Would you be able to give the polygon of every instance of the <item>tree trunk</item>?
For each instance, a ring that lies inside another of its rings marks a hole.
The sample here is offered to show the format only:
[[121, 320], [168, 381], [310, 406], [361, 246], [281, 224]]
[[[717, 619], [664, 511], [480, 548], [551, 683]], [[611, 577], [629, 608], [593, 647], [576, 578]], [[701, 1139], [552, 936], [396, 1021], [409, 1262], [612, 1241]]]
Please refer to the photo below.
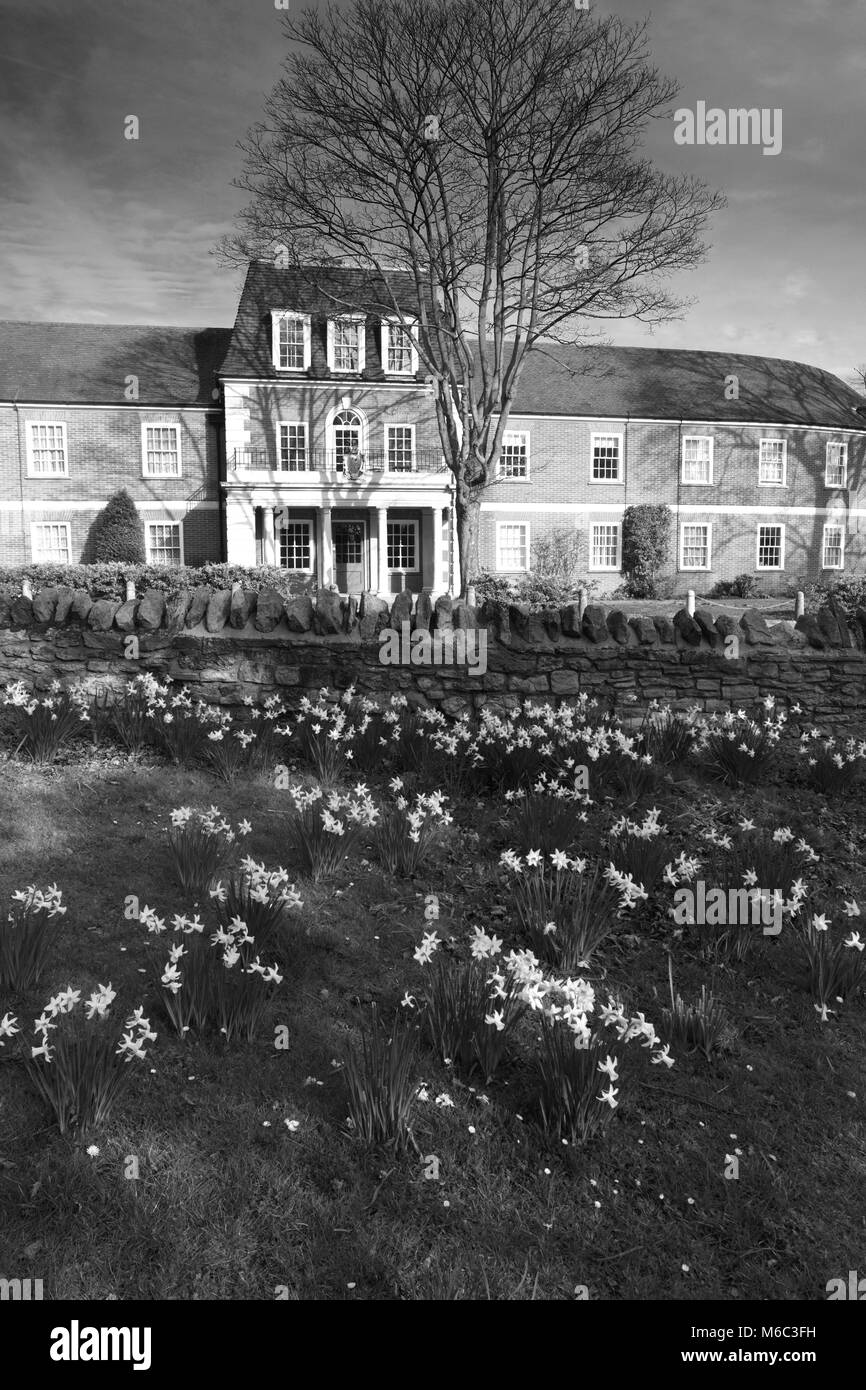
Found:
[[479, 524], [480, 516], [480, 499], [478, 495], [466, 492], [461, 496], [462, 489], [458, 488], [455, 502], [456, 522], [461, 584], [460, 596], [465, 598], [468, 586], [476, 580], [479, 568], [478, 557]]

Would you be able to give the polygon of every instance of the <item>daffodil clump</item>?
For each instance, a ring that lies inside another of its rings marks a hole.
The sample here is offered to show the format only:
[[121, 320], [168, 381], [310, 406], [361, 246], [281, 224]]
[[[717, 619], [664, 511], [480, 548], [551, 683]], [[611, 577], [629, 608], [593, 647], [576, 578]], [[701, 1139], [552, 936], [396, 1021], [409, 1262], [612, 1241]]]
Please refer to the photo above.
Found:
[[500, 866], [508, 872], [507, 886], [513, 902], [519, 929], [547, 963], [569, 971], [586, 963], [595, 949], [614, 929], [621, 916], [647, 895], [631, 878], [611, 864], [605, 869], [598, 863], [590, 864], [587, 858], [572, 858], [559, 848], [547, 855], [536, 849], [529, 850], [524, 859], [509, 848], [500, 854]]
[[15, 752], [38, 764], [45, 765], [54, 762], [60, 750], [80, 731], [82, 723], [82, 709], [81, 698], [77, 691], [63, 687], [59, 681], [52, 682], [48, 694], [41, 696], [31, 693], [21, 680], [6, 685], [3, 703], [9, 710], [19, 738]]
[[838, 1006], [854, 996], [866, 982], [866, 943], [861, 938], [860, 931], [854, 929], [852, 919], [860, 918], [861, 912], [856, 899], [844, 900], [842, 912], [845, 924], [843, 931], [832, 930], [834, 919], [827, 914], [835, 909], [825, 903], [820, 904], [824, 910], [803, 912], [799, 924], [799, 945], [808, 973], [808, 983], [820, 1021], [826, 1023], [830, 1016], [838, 1013]]
[[252, 827], [247, 820], [240, 821], [235, 832], [216, 805], [204, 810], [195, 810], [189, 807], [175, 808], [170, 814], [171, 824], [167, 834], [177, 876], [182, 891], [196, 900], [204, 897], [217, 873], [226, 867], [233, 856], [237, 839], [251, 833]]
[[843, 740], [830, 736], [824, 737], [819, 729], [813, 727], [801, 733], [797, 751], [807, 772], [807, 779], [815, 789], [826, 794], [848, 792], [860, 776], [866, 756], [866, 741], [850, 738]]
[[[183, 1037], [192, 1029], [202, 1033], [211, 1030], [219, 1032], [228, 1043], [239, 1037], [245, 1041], [252, 1041], [261, 1018], [276, 988], [284, 980], [275, 964], [267, 965], [262, 962], [256, 939], [240, 917], [232, 917], [210, 934], [199, 915], [174, 914], [171, 925], [179, 939], [169, 949], [168, 959], [160, 973], [156, 970], [166, 1012], [177, 1032]], [[145, 905], [140, 912], [140, 922], [153, 937], [160, 937], [166, 930], [166, 921]], [[292, 894], [292, 901], [300, 906], [300, 900]]]
[[33, 885], [11, 894], [12, 907], [4, 923], [0, 923], [0, 988], [23, 992], [38, 983], [56, 939], [61, 919], [68, 909], [62, 904], [62, 893], [54, 883], [42, 890]]
[[405, 877], [416, 873], [440, 837], [440, 832], [452, 823], [452, 815], [445, 807], [446, 798], [439, 790], [426, 794], [418, 791], [411, 803], [402, 793], [404, 784], [402, 778], [394, 776], [389, 785], [395, 796], [394, 805], [382, 815], [376, 826], [375, 839], [380, 862], [387, 872]]
[[[40, 1040], [23, 1051], [24, 1069], [38, 1092], [50, 1105], [62, 1134], [71, 1129], [84, 1132], [105, 1122], [120, 1091], [129, 1082], [128, 1061], [146, 1059], [145, 1043], [157, 1040], [141, 1006], [127, 1017], [121, 1029], [111, 1023], [109, 1016], [116, 994], [110, 983], [97, 988], [79, 1011], [83, 992], [69, 986], [48, 1001], [33, 1027]], [[20, 1031], [16, 1019], [6, 1014], [0, 1024], [0, 1040]]]
[[581, 788], [582, 778], [570, 775], [574, 769], [564, 769], [561, 773], [548, 775], [542, 772], [530, 789], [508, 789], [503, 796], [512, 809], [513, 839], [521, 854], [536, 848], [547, 854], [558, 848], [570, 851], [589, 834], [589, 809], [593, 804], [592, 798]]
[[609, 850], [611, 861], [645, 890], [654, 890], [661, 878], [669, 853], [667, 828], [660, 823], [660, 811], [653, 807], [639, 824], [622, 815], [610, 828]]
[[326, 792], [321, 786], [310, 788], [295, 786], [288, 789], [294, 805], [288, 821], [289, 842], [298, 858], [301, 873], [317, 882], [332, 876], [341, 866], [350, 850], [364, 832], [375, 826], [379, 815], [364, 783], [359, 783], [351, 792], [344, 794], [334, 791]]
[[314, 702], [307, 697], [302, 697], [294, 731], [296, 745], [300, 754], [310, 765], [316, 778], [323, 788], [332, 788], [346, 772], [354, 757], [353, 745], [357, 735], [357, 726], [351, 715], [351, 705], [355, 692], [350, 688], [337, 703], [328, 702], [329, 691], [325, 688], [319, 692], [319, 698]]
[[730, 784], [755, 783], [764, 777], [784, 731], [787, 720], [786, 710], [776, 710], [775, 697], [768, 695], [763, 700], [757, 717], [753, 718], [741, 709], [720, 714], [713, 713], [696, 721], [695, 749], [703, 756], [709, 766], [721, 779]]
[[301, 896], [289, 879], [288, 871], [281, 867], [270, 869], [246, 855], [235, 870], [209, 889], [209, 896], [213, 903], [221, 926], [225, 927], [233, 919], [242, 918], [262, 950], [268, 947], [272, 939], [278, 936], [289, 915], [298, 911], [302, 906]]
[[[524, 1015], [536, 1018], [542, 1029], [542, 1047], [533, 1060], [537, 1083], [537, 1111], [546, 1134], [580, 1144], [604, 1127], [618, 1104], [619, 1059], [608, 1052], [610, 1044], [602, 1030], [613, 1027], [620, 1045], [639, 1039], [655, 1064], [674, 1065], [669, 1049], [642, 1012], [630, 1017], [618, 999], [599, 1007], [594, 987], [582, 977], [550, 975], [530, 950], [512, 950], [503, 956], [503, 940], [474, 927], [467, 961], [437, 957], [422, 1008], [422, 1019], [436, 1049], [466, 1075], [477, 1069], [489, 1082], [504, 1059], [511, 1036]], [[423, 966], [431, 965], [442, 942], [435, 929], [425, 934], [413, 957]]]

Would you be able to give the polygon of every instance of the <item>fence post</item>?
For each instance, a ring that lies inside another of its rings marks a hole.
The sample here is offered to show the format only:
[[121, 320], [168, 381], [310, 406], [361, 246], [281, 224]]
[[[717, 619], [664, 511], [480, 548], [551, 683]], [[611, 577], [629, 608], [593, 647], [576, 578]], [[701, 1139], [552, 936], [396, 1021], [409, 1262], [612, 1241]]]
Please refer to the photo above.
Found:
[[579, 616], [582, 621], [587, 605], [588, 596], [586, 587], [581, 587], [578, 591]]
[[690, 588], [687, 592], [687, 610], [689, 615], [693, 616], [695, 611], [696, 599], [695, 591]]
[[798, 619], [804, 615], [805, 609], [805, 596], [803, 591], [797, 591], [795, 599], [795, 619]]
[[33, 595], [32, 584], [29, 578], [24, 578], [22, 581], [22, 596], [31, 600]]
[[477, 603], [476, 589], [474, 585], [469, 585], [467, 588], [467, 593], [466, 602], [470, 607], [475, 608]]
[[127, 580], [125, 590], [126, 602], [133, 601], [136, 599], [136, 590], [134, 581], [130, 580]]

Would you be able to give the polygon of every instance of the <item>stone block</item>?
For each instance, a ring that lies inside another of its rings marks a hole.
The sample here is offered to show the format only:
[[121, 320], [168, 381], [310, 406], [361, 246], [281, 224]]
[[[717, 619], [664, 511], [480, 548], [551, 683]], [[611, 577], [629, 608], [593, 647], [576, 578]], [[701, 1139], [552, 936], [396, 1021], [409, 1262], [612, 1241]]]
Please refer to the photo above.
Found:
[[112, 627], [115, 615], [120, 605], [118, 601], [111, 599], [98, 599], [91, 607], [87, 617], [87, 623], [93, 632], [108, 632]]
[[185, 628], [193, 628], [204, 622], [212, 592], [211, 588], [206, 585], [196, 587], [193, 591], [191, 601], [185, 617]]
[[206, 630], [210, 633], [222, 631], [229, 619], [232, 595], [231, 590], [224, 589], [211, 593], [208, 601], [204, 619]]
[[284, 603], [284, 612], [287, 625], [291, 632], [300, 633], [306, 633], [311, 630], [313, 622], [313, 605], [311, 597], [305, 594], [288, 597]]
[[147, 589], [144, 594], [138, 606], [136, 617], [137, 628], [146, 632], [155, 632], [161, 627], [165, 611], [165, 596], [161, 591], [154, 589]]

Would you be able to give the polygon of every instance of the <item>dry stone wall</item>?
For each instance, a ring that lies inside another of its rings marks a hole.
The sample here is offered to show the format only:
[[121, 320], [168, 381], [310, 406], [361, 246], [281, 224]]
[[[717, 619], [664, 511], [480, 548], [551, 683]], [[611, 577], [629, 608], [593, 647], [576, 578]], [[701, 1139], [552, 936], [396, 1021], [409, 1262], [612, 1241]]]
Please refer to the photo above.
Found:
[[[19, 680], [40, 691], [56, 680], [118, 686], [143, 670], [187, 684], [194, 696], [231, 707], [279, 692], [289, 706], [324, 687], [344, 689], [350, 685], [374, 697], [401, 690], [415, 704], [437, 706], [449, 715], [519, 705], [524, 699], [572, 701], [583, 691], [620, 706], [632, 696], [636, 716], [654, 699], [711, 710], [748, 706], [767, 694], [802, 705], [802, 721], [842, 734], [866, 737], [866, 610], [851, 624], [833, 604], [817, 614], [769, 626], [758, 612], [746, 612], [739, 623], [701, 610], [651, 618], [576, 604], [537, 613], [516, 605], [475, 608], [445, 596], [398, 594], [391, 605], [371, 594], [345, 600], [333, 591], [287, 598], [271, 588], [254, 593], [236, 586], [231, 590], [192, 589], [168, 596], [153, 590], [122, 603], [67, 589], [43, 589], [35, 593], [0, 591], [0, 685]], [[380, 633], [405, 625], [435, 634], [476, 630], [486, 642], [486, 670], [473, 672], [464, 665], [384, 665], [380, 659]]]

